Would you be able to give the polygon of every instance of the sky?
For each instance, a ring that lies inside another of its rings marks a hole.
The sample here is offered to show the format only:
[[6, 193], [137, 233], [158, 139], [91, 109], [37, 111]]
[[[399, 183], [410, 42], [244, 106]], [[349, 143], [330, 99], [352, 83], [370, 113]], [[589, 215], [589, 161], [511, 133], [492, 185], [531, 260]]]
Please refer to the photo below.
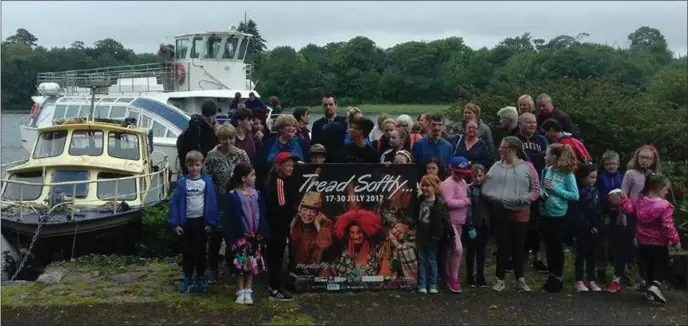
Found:
[[287, 45], [298, 49], [310, 43], [321, 45], [331, 42], [345, 41], [360, 35], [370, 38], [380, 47], [386, 48], [408, 41], [428, 41], [455, 36], [462, 37], [465, 43], [475, 49], [485, 46], [492, 47], [504, 39], [529, 32], [533, 38], [550, 39], [563, 34], [574, 36], [582, 32], [591, 34], [586, 40], [624, 47], [628, 46], [627, 36], [641, 26], [649, 26], [659, 29], [667, 39], [670, 49], [677, 54], [685, 55], [688, 51], [688, 6], [686, 1], [651, 2], [635, 1], [588, 2], [578, 1], [554, 2], [535, 1], [529, 2], [487, 2], [441, 1], [437, 2], [361, 1], [322, 2], [290, 1], [279, 2], [261, 1], [247, 2], [219, 1], [215, 2], [115, 1], [72, 2], [2, 1], [2, 39], [11, 36], [19, 28], [24, 28], [36, 36], [41, 46], [68, 46], [77, 39], [89, 45], [103, 38], [113, 38], [138, 53], [157, 51], [158, 43], [173, 43], [175, 35], [226, 30], [243, 20], [245, 13], [257, 22], [262, 37], [268, 41], [268, 48]]

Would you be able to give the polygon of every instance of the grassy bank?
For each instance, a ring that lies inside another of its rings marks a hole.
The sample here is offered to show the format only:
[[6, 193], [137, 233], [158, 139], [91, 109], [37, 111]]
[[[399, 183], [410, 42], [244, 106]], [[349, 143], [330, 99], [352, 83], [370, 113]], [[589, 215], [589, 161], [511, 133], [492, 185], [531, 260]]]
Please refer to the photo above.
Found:
[[[450, 104], [443, 105], [439, 104], [364, 104], [356, 106], [359, 108], [367, 115], [373, 115], [385, 113], [392, 115], [408, 114], [415, 118], [419, 114], [428, 112], [433, 113], [439, 113], [443, 112], [449, 108]], [[322, 111], [322, 106], [315, 106], [310, 108], [310, 112], [317, 113]], [[341, 114], [344, 114], [344, 109], [349, 106], [340, 105]]]

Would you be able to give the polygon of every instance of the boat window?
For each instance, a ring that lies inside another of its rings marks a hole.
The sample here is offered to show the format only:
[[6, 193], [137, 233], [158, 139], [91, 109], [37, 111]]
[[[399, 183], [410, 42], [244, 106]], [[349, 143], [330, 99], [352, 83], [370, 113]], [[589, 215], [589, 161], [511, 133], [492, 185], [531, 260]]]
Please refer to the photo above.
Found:
[[175, 45], [176, 53], [176, 58], [179, 59], [186, 59], [189, 48], [191, 43], [188, 38], [184, 38], [186, 39], [180, 39], [176, 40], [176, 47]]
[[201, 57], [201, 52], [203, 49], [203, 37], [195, 37], [193, 41], [190, 58], [197, 58]]
[[64, 118], [66, 111], [66, 105], [56, 105], [53, 117], [53, 121], [59, 120]]
[[89, 104], [84, 104], [80, 106], [79, 116], [84, 117], [88, 117], [91, 105]]
[[143, 128], [150, 128], [151, 122], [151, 118], [145, 115], [141, 115], [141, 121], [139, 126]]
[[108, 132], [108, 154], [112, 157], [131, 160], [140, 160], [139, 137], [135, 134], [115, 132]]
[[237, 59], [242, 60], [243, 60], [246, 54], [248, 48], [248, 44], [250, 39], [248, 37], [244, 37], [242, 40], [241, 44], [238, 51], [239, 51], [238, 54], [239, 55]]
[[78, 105], [70, 104], [67, 108], [66, 114], [65, 117], [67, 118], [71, 118], [79, 116], [79, 112], [80, 106]]
[[84, 97], [75, 97], [71, 99], [70, 103], [82, 103], [86, 101], [87, 99]]
[[34, 200], [39, 198], [42, 192], [43, 186], [42, 187], [43, 179], [42, 171], [35, 171], [31, 172], [23, 172], [10, 175], [9, 181], [16, 181], [32, 183], [37, 185], [21, 185], [16, 183], [8, 182], [2, 195], [2, 198], [8, 200]]
[[[89, 186], [88, 183], [83, 183], [79, 184], [52, 185], [51, 193], [63, 193], [69, 197], [84, 198], [88, 196], [88, 190]], [[88, 171], [68, 170], [57, 170], [52, 175], [52, 183], [86, 181], [89, 179], [89, 175]]]
[[221, 47], [222, 38], [220, 36], [214, 35], [209, 39], [208, 44], [208, 50], [207, 48], [208, 53], [207, 57], [210, 58], [215, 59], [219, 58], [220, 53], [222, 48]]
[[153, 137], [164, 137], [165, 135], [166, 129], [163, 125], [156, 121], [153, 121], [153, 128], [152, 126], [153, 133]]
[[175, 133], [171, 131], [173, 130], [168, 129], [166, 133], [165, 137], [170, 138], [176, 138], [179, 136]]
[[108, 104], [104, 105], [97, 105], [95, 108], [94, 117], [101, 118], [107, 118], [109, 113], [110, 105]]
[[119, 174], [100, 172], [97, 177], [98, 181], [97, 186], [97, 197], [102, 200], [112, 200], [116, 198], [118, 200], [136, 200], [137, 196], [136, 185], [136, 179], [134, 178], [115, 181], [117, 180], [103, 181], [109, 179], [115, 179], [129, 177], [132, 175]]
[[36, 159], [58, 156], [62, 154], [64, 149], [68, 132], [63, 130], [57, 131], [49, 131], [41, 133], [39, 137], [33, 154], [33, 158]]
[[124, 118], [127, 110], [127, 107], [125, 106], [121, 106], [113, 105], [110, 112], [109, 118]]
[[70, 155], [77, 156], [100, 156], [103, 152], [103, 131], [97, 130], [73, 130], [68, 152]]
[[120, 102], [130, 103], [135, 99], [131, 98], [119, 98], [115, 101], [119, 103]]
[[223, 59], [234, 59], [239, 39], [236, 36], [232, 35], [230, 37], [229, 35], [227, 42], [226, 41], [223, 57]]
[[115, 101], [117, 99], [115, 98], [111, 98], [107, 97], [109, 98], [102, 98], [100, 102], [101, 103], [110, 103]]

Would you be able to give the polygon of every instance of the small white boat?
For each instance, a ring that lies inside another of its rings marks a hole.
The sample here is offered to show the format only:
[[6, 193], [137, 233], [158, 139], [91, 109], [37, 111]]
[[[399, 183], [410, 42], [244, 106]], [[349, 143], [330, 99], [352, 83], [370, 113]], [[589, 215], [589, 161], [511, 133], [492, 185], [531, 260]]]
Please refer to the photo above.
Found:
[[[94, 99], [95, 105], [94, 118], [122, 119], [129, 117], [137, 119], [137, 127], [152, 130], [154, 147], [164, 152], [174, 164], [171, 173], [177, 173], [180, 169], [177, 158], [176, 141], [180, 133], [187, 129], [191, 114], [200, 114], [203, 101], [207, 99], [216, 100], [222, 113], [227, 113], [236, 93], [240, 93], [243, 100], [247, 99], [252, 91], [258, 99], [260, 95], [254, 89], [255, 83], [251, 81], [251, 65], [243, 63], [252, 35], [231, 30], [223, 32], [209, 32], [176, 36], [174, 60], [149, 64], [42, 73], [38, 74], [38, 95], [32, 97], [33, 105], [30, 115], [21, 121], [21, 145], [30, 153], [39, 129], [48, 126], [59, 120], [85, 116], [91, 104], [90, 89], [78, 86], [83, 80], [97, 78], [106, 81], [109, 86], [101, 88]], [[268, 118], [268, 126], [273, 122]], [[268, 108], [269, 118], [272, 111]]]

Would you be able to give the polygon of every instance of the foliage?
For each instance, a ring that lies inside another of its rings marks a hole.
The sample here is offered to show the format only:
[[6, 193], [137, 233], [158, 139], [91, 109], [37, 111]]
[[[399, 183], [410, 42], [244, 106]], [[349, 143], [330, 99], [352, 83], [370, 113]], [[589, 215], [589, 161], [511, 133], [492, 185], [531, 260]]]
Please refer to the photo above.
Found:
[[139, 244], [137, 243], [138, 251], [142, 256], [149, 257], [166, 257], [178, 255], [178, 238], [169, 228], [167, 223], [168, 219], [168, 204], [162, 204], [155, 207], [146, 208], [142, 216], [142, 232], [143, 236]]
[[256, 59], [260, 53], [264, 52], [267, 48], [267, 41], [262, 38], [258, 29], [257, 24], [254, 20], [250, 19], [246, 22], [240, 22], [237, 30], [241, 32], [253, 35], [253, 37], [250, 42], [248, 48], [246, 56], [247, 56], [247, 62], [255, 63]]

